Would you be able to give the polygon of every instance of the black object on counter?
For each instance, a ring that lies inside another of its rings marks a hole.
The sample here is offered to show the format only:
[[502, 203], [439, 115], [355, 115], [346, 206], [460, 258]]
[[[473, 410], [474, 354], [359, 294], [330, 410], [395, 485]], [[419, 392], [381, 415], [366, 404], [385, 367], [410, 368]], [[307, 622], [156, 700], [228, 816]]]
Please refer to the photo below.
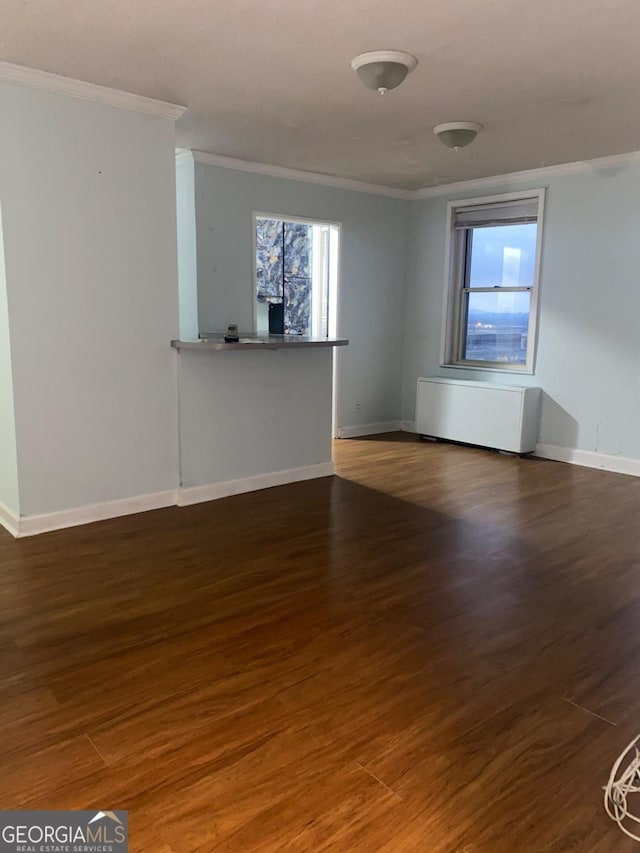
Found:
[[238, 326], [235, 324], [231, 324], [227, 327], [227, 331], [224, 336], [224, 341], [227, 343], [237, 343], [239, 340]]
[[284, 303], [269, 303], [269, 309], [268, 318], [269, 334], [275, 334], [284, 335]]

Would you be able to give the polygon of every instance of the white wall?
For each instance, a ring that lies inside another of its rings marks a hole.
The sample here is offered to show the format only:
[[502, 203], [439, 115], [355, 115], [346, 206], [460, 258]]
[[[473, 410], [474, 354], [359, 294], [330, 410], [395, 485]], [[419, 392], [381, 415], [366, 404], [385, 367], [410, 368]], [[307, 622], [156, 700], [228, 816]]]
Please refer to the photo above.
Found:
[[[463, 191], [414, 203], [409, 239], [403, 377], [403, 419], [414, 420], [416, 377], [434, 375], [542, 386], [544, 392], [539, 439], [541, 443], [640, 459], [640, 288], [637, 283], [640, 255], [638, 200], [640, 196], [640, 163], [636, 157], [613, 165], [598, 166], [597, 161], [579, 171], [508, 182], [500, 181], [475, 192]], [[513, 376], [502, 373], [467, 371], [438, 367], [444, 281], [446, 208], [448, 200], [530, 188], [548, 186], [542, 252], [538, 352], [535, 376]]]
[[331, 462], [331, 446], [332, 350], [319, 348], [296, 351], [221, 352], [184, 350], [180, 355], [180, 420], [182, 485], [187, 488], [253, 477], [258, 475]]
[[16, 518], [19, 514], [19, 499], [14, 405], [10, 339], [3, 241], [2, 234], [2, 217], [0, 208], [0, 504]]
[[[177, 486], [178, 458], [176, 371], [181, 358], [182, 469], [185, 486], [206, 485], [330, 460], [331, 351], [248, 353], [174, 353], [167, 344], [179, 331], [174, 132], [170, 121], [42, 91], [1, 83], [0, 186], [6, 279], [0, 279], [0, 501], [24, 517], [142, 495], [168, 493]], [[503, 374], [456, 371], [438, 366], [443, 287], [446, 201], [470, 192], [411, 202], [197, 163], [194, 171], [199, 324], [202, 330], [222, 329], [231, 321], [250, 327], [253, 297], [253, 211], [342, 222], [339, 333], [352, 341], [341, 354], [338, 425], [345, 427], [413, 418], [417, 376], [421, 374], [506, 380]], [[640, 164], [631, 158], [626, 162], [549, 177], [542, 263], [538, 359], [535, 377], [512, 376], [510, 382], [542, 385], [544, 398], [540, 437], [542, 443], [640, 459], [640, 363], [637, 208], [640, 191]], [[540, 186], [540, 177], [484, 186], [478, 195]], [[193, 243], [180, 266], [191, 282], [187, 315], [194, 326]], [[189, 220], [192, 202], [187, 190], [179, 208]]]
[[26, 516], [172, 489], [177, 481], [177, 419], [175, 360], [168, 341], [178, 333], [174, 126], [170, 121], [37, 90], [2, 83], [0, 101], [3, 128], [0, 137], [0, 198], [2, 202], [13, 365], [21, 514]]
[[397, 420], [401, 402], [400, 381], [402, 354], [402, 306], [405, 276], [407, 227], [411, 202], [351, 190], [331, 188], [288, 179], [264, 176], [195, 162], [199, 317], [201, 331], [224, 330], [229, 323], [239, 323], [241, 330], [251, 330], [253, 297], [253, 211], [342, 222], [338, 334], [350, 339], [350, 346], [341, 351], [338, 385], [338, 425], [343, 427]]

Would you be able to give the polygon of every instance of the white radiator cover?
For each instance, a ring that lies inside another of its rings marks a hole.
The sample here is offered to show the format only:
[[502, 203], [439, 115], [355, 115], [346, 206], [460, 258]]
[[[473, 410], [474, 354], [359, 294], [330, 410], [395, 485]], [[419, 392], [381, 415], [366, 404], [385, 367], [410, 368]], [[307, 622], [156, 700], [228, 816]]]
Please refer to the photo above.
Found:
[[528, 453], [534, 451], [536, 446], [541, 388], [440, 378], [418, 378], [416, 417], [416, 430], [418, 434], [498, 449], [516, 453]]

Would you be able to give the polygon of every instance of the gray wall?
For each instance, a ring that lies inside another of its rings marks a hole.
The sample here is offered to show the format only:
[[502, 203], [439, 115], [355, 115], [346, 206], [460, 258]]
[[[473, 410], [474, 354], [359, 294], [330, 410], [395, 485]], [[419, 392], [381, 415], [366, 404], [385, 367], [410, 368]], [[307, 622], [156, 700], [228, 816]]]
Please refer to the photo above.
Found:
[[19, 502], [15, 424], [11, 354], [9, 331], [9, 324], [1, 214], [0, 209], [0, 503], [16, 517], [19, 515]]
[[[0, 278], [0, 502], [26, 516], [174, 489], [177, 481], [176, 355], [167, 344], [179, 328], [176, 243], [176, 181], [172, 122], [37, 90], [0, 83], [3, 132], [0, 136], [0, 179], [6, 282]], [[341, 356], [338, 420], [343, 427], [371, 423], [413, 418], [417, 376], [447, 375], [542, 385], [544, 392], [540, 442], [640, 459], [640, 362], [637, 207], [640, 190], [640, 164], [627, 163], [549, 178], [543, 248], [537, 369], [534, 377], [447, 370], [438, 366], [443, 287], [446, 196], [414, 203], [196, 163], [194, 175], [200, 329], [222, 329], [231, 321], [248, 328], [252, 315], [252, 211], [342, 222], [339, 332], [352, 340]], [[184, 472], [188, 484], [211, 483], [325, 461], [329, 456], [330, 352], [286, 353], [181, 355], [188, 422], [183, 442]], [[499, 182], [477, 195], [539, 186], [537, 181]], [[298, 420], [301, 412], [311, 416], [313, 427], [304, 441]], [[214, 432], [205, 425], [215, 412], [223, 412]], [[181, 210], [190, 216], [188, 195], [181, 198]]]
[[[640, 457], [640, 288], [637, 283], [640, 266], [639, 212], [640, 166], [637, 160], [611, 167], [597, 167], [532, 181], [502, 182], [475, 192], [468, 191], [414, 203], [408, 250], [408, 269], [405, 308], [405, 343], [403, 373], [403, 419], [414, 420], [416, 380], [420, 376], [434, 375], [541, 386], [544, 391], [539, 443], [636, 458]], [[543, 239], [537, 366], [535, 376], [513, 376], [497, 372], [464, 371], [438, 367], [444, 283], [446, 207], [447, 200], [548, 186]]]
[[0, 183], [11, 330], [21, 515], [33, 515], [176, 488], [177, 475], [176, 359], [167, 342], [178, 333], [174, 126], [170, 121], [37, 90], [2, 83], [0, 93], [3, 129], [0, 135]]
[[355, 191], [330, 188], [293, 180], [263, 176], [196, 162], [195, 171], [199, 313], [200, 331], [221, 330], [234, 321], [243, 330], [251, 329], [253, 298], [253, 211], [341, 222], [341, 271], [339, 287], [339, 334], [349, 338], [351, 344], [340, 355], [338, 386], [338, 426], [348, 426], [397, 420], [400, 409], [400, 381], [402, 357], [402, 306], [405, 278], [406, 242], [411, 202]]
[[331, 461], [331, 425], [332, 361], [330, 349], [309, 349], [301, 351], [215, 352], [182, 351], [180, 357], [180, 422], [182, 486], [187, 487], [219, 483]]

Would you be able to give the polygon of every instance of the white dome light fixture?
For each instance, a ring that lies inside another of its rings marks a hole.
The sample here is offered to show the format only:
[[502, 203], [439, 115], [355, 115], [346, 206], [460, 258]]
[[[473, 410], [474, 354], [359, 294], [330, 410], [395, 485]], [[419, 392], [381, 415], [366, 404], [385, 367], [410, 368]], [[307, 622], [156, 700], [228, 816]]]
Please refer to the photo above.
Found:
[[357, 55], [351, 62], [351, 66], [365, 86], [383, 95], [388, 91], [397, 87], [403, 82], [410, 72], [414, 70], [418, 63], [414, 56], [406, 52], [390, 50], [380, 50], [367, 52]]
[[457, 151], [461, 148], [466, 147], [474, 141], [478, 133], [483, 129], [483, 125], [477, 122], [465, 121], [458, 121], [439, 124], [433, 128], [433, 132], [438, 138], [442, 144]]

